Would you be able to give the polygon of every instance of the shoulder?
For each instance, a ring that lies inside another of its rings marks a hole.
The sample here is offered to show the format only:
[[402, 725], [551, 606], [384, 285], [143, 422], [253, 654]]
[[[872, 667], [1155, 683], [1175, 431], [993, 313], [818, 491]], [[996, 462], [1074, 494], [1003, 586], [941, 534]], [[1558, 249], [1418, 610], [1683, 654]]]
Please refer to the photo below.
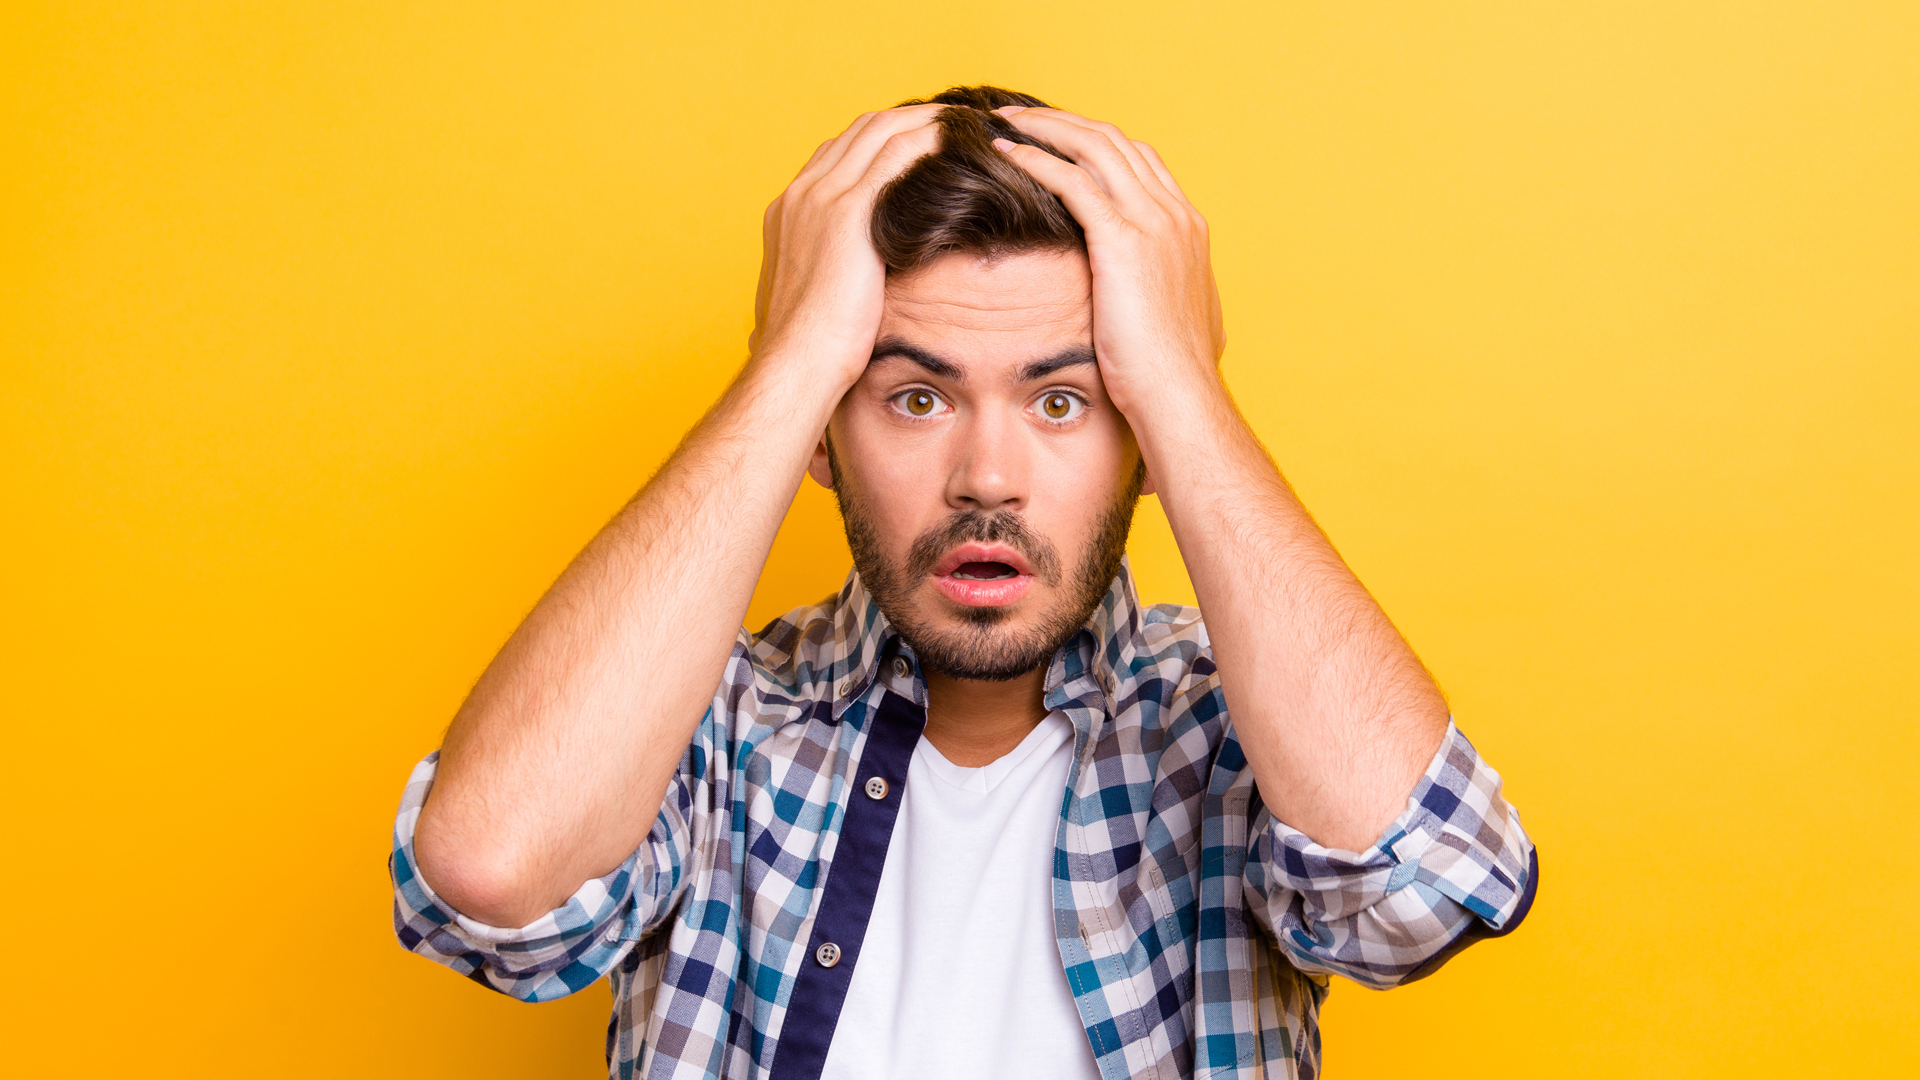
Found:
[[773, 687], [798, 692], [830, 679], [837, 652], [835, 597], [830, 597], [821, 602], [796, 608], [772, 620], [756, 633], [743, 630], [738, 650], [749, 664], [755, 677]]
[[[1224, 718], [1224, 702], [1205, 624], [1198, 607], [1160, 604], [1142, 608], [1129, 645], [1118, 650], [1122, 661], [1116, 667], [1116, 711], [1130, 721], [1146, 721], [1177, 726], [1187, 723], [1208, 723]], [[1159, 707], [1142, 712], [1131, 706], [1149, 702]]]
[[1207, 633], [1200, 609], [1192, 606], [1163, 603], [1143, 607], [1139, 636], [1144, 647], [1151, 648], [1157, 643], [1165, 643], [1170, 647], [1178, 647], [1183, 643], [1193, 643], [1204, 650], [1207, 643]]
[[[835, 607], [831, 598], [824, 602], [796, 608], [772, 620], [757, 632], [741, 628], [708, 715], [708, 723], [728, 732], [727, 738], [740, 743], [755, 743], [768, 731], [811, 716], [819, 702], [831, 702], [831, 682], [836, 654]], [[717, 729], [712, 737], [721, 738]]]
[[1107, 756], [1122, 760], [1138, 757], [1151, 775], [1161, 778], [1184, 777], [1176, 787], [1210, 775], [1230, 736], [1228, 712], [1200, 610], [1188, 606], [1161, 604], [1140, 607], [1138, 618], [1112, 650], [1114, 682], [1110, 690]]
[[1157, 604], [1143, 609], [1134, 642], [1131, 668], [1137, 677], [1150, 676], [1189, 685], [1194, 679], [1207, 679], [1214, 676], [1215, 670], [1205, 623], [1198, 607], [1169, 604]]

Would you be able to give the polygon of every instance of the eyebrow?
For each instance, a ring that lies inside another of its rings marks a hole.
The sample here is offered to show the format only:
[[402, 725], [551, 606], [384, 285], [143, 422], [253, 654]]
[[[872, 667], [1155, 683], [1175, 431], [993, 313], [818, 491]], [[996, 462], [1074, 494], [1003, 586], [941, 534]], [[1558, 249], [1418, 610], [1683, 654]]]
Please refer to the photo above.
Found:
[[1033, 361], [1020, 368], [1018, 373], [1020, 381], [1027, 382], [1039, 380], [1067, 368], [1095, 364], [1097, 360], [1093, 349], [1088, 346], [1074, 346], [1051, 357]]
[[870, 365], [889, 359], [903, 359], [913, 362], [931, 374], [957, 383], [964, 382], [964, 372], [959, 366], [928, 351], [897, 338], [888, 337], [877, 342], [869, 360]]
[[[869, 359], [869, 364], [891, 359], [901, 359], [909, 361], [938, 377], [957, 383], [965, 383], [965, 372], [960, 366], [918, 346], [897, 338], [889, 337], [878, 341]], [[1022, 382], [1037, 381], [1067, 368], [1097, 364], [1096, 356], [1091, 346], [1073, 346], [1052, 356], [1029, 362], [1018, 369], [1017, 378]]]

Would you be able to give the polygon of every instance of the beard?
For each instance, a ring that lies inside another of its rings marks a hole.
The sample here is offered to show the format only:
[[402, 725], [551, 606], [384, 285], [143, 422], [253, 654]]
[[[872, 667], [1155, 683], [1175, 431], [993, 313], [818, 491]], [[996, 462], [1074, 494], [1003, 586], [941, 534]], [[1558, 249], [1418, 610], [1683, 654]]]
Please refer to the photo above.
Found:
[[[1021, 516], [1011, 511], [959, 510], [915, 539], [902, 563], [884, 554], [873, 518], [845, 482], [829, 442], [828, 459], [836, 497], [856, 569], [869, 595], [926, 669], [958, 680], [1005, 681], [1020, 677], [1049, 662], [1091, 616], [1120, 571], [1133, 516], [1145, 479], [1144, 461], [1101, 518], [1077, 565], [1066, 574], [1054, 543], [1031, 530]], [[962, 607], [957, 628], [941, 628], [923, 618], [910, 598], [944, 553], [966, 542], [1005, 543], [1027, 558], [1036, 577], [1055, 590], [1068, 581], [1051, 606], [1028, 626], [1013, 625], [1013, 612], [1007, 607]]]

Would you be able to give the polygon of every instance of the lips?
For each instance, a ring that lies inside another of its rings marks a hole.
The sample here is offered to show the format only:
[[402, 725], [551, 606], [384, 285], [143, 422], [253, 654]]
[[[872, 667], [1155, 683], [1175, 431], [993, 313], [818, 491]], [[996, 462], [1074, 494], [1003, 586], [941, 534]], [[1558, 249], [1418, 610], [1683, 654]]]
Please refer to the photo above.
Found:
[[935, 576], [947, 576], [970, 564], [998, 564], [1009, 569], [1016, 575], [1032, 575], [1032, 569], [1026, 559], [1016, 549], [1004, 544], [985, 544], [971, 543], [959, 546], [948, 552], [946, 556], [936, 563], [932, 571]]
[[966, 544], [952, 550], [934, 566], [932, 574], [935, 585], [950, 600], [968, 607], [992, 607], [1009, 605], [1021, 599], [1032, 586], [1034, 575], [1028, 561], [1015, 549], [1003, 544]]

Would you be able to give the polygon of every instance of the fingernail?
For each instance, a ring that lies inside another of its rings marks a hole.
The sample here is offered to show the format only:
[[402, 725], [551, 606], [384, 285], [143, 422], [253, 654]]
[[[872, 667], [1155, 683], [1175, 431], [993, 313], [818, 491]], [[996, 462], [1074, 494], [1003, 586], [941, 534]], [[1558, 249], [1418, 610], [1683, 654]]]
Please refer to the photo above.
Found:
[[997, 149], [1003, 152], [1010, 152], [1016, 144], [1012, 141], [1004, 138], [997, 138], [992, 141], [992, 145]]
[[1018, 113], [1024, 111], [1026, 107], [1015, 105], [1007, 105], [993, 111], [1003, 116], [1010, 116]]

